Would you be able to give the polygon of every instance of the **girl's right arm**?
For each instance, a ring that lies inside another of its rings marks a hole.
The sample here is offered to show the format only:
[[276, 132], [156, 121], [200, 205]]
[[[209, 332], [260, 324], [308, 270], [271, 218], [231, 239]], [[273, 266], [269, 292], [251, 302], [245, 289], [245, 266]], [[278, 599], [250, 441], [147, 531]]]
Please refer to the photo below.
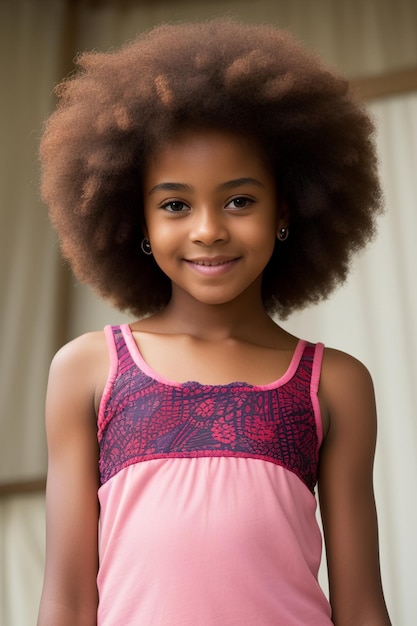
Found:
[[98, 452], [95, 402], [104, 385], [105, 373], [108, 367], [108, 357], [103, 333], [90, 333], [68, 344], [57, 353], [51, 364], [46, 403], [46, 425], [48, 449], [48, 472], [46, 496], [46, 559], [44, 584], [39, 611], [38, 626], [92, 626], [97, 624], [97, 593], [96, 578], [98, 566]]

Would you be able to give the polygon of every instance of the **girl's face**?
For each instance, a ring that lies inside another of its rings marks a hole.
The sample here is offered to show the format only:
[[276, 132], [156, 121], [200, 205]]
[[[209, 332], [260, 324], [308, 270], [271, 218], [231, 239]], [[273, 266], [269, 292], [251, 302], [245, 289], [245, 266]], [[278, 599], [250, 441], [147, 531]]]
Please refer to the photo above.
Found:
[[248, 139], [221, 131], [188, 131], [160, 149], [153, 157], [146, 168], [143, 182], [145, 229], [155, 260], [163, 272], [171, 279], [173, 298], [182, 291], [200, 302], [208, 304], [225, 304], [248, 292], [260, 299], [262, 273], [272, 254], [278, 230], [287, 224], [285, 210], [280, 211], [275, 184], [257, 145]]

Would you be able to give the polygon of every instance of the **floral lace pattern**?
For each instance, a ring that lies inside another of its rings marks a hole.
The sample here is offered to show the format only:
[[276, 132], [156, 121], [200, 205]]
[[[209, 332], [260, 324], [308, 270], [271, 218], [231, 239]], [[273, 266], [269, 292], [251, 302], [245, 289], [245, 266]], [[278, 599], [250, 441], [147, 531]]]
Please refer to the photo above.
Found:
[[152, 459], [174, 457], [230, 456], [262, 459], [282, 466], [295, 473], [312, 492], [317, 478], [317, 459], [318, 441], [315, 416], [310, 394], [310, 388], [315, 345], [306, 344], [294, 376], [280, 386], [264, 389], [242, 383], [234, 383], [227, 385], [205, 385], [195, 382], [189, 382], [176, 386], [165, 384], [145, 374], [132, 359], [119, 326], [112, 328], [118, 359], [118, 371], [108, 399], [104, 407], [103, 424], [99, 433], [100, 455], [100, 476], [102, 485], [122, 469], [132, 464]]

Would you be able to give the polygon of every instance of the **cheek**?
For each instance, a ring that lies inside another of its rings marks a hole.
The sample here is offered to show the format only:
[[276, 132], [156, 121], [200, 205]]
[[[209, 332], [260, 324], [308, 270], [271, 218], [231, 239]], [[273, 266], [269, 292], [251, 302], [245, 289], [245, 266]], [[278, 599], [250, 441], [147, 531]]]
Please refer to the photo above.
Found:
[[152, 213], [145, 211], [145, 223], [149, 239], [153, 245], [157, 246], [161, 242], [168, 240], [168, 229], [166, 224], [158, 218], [158, 214]]
[[148, 237], [150, 241], [154, 257], [157, 263], [161, 260], [174, 257], [180, 246], [183, 240], [178, 228], [173, 227], [174, 225], [165, 221], [152, 220], [148, 224]]
[[251, 225], [251, 236], [255, 245], [259, 246], [274, 247], [278, 228], [278, 218], [272, 213], [260, 219]]

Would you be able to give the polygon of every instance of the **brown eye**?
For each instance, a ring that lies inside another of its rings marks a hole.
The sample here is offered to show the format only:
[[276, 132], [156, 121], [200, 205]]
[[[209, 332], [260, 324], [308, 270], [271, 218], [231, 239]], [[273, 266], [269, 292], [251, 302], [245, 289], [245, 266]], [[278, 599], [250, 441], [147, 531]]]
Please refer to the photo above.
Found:
[[242, 209], [247, 207], [254, 201], [249, 198], [245, 197], [239, 197], [241, 196], [234, 198], [229, 202], [230, 203], [226, 206], [237, 209]]
[[189, 208], [183, 202], [179, 201], [169, 201], [160, 206], [164, 209], [170, 212], [181, 212], [186, 209]]

